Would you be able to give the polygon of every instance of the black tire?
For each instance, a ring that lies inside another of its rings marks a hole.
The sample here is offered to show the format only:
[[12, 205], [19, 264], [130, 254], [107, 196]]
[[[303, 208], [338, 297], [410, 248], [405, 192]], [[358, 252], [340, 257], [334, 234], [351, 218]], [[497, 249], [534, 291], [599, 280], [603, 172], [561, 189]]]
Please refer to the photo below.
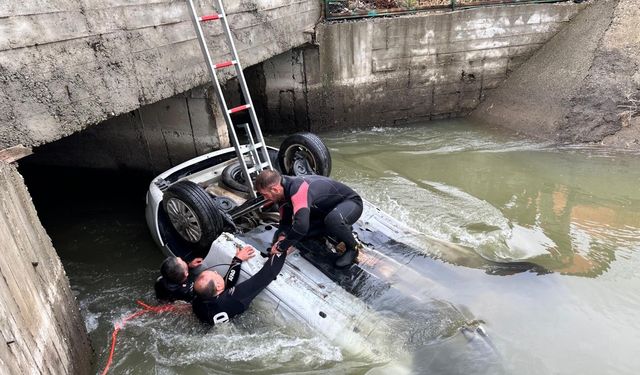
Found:
[[291, 135], [282, 142], [278, 155], [278, 163], [283, 174], [290, 175], [303, 175], [316, 174], [325, 176], [329, 176], [331, 171], [331, 157], [328, 149], [319, 137], [312, 133], [305, 132]]
[[[240, 192], [249, 193], [249, 188], [245, 184], [245, 180], [240, 163], [237, 162], [226, 167], [222, 172], [221, 179], [223, 184], [229, 188]], [[251, 163], [246, 166], [249, 168], [253, 166]]]
[[[268, 149], [268, 154], [272, 165], [274, 169], [280, 173], [282, 173], [281, 169], [279, 165], [278, 156], [279, 154], [278, 150], [272, 149]], [[263, 157], [260, 153], [260, 160], [263, 161]]]
[[222, 233], [224, 224], [222, 216], [212, 199], [207, 192], [195, 183], [188, 181], [181, 181], [172, 185], [164, 192], [162, 204], [165, 211], [173, 228], [181, 238], [201, 250], [208, 251], [213, 241]]
[[[226, 186], [234, 190], [241, 192], [248, 193], [250, 189], [245, 185], [245, 181], [239, 161], [226, 167], [223, 171], [221, 177], [222, 183]], [[281, 173], [278, 163], [278, 151], [272, 149], [268, 149], [268, 152], [271, 163], [275, 170]], [[263, 159], [262, 155], [263, 154], [259, 153], [260, 158], [261, 162]], [[248, 164], [249, 169], [254, 165]]]

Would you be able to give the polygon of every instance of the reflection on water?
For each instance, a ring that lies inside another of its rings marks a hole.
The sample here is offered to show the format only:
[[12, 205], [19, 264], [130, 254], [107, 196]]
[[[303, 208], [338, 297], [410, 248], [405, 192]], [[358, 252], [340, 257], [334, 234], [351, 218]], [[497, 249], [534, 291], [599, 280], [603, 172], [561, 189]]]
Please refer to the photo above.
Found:
[[526, 261], [540, 266], [549, 271], [592, 277], [602, 274], [617, 256], [624, 256], [638, 248], [640, 237], [640, 166], [638, 155], [607, 153], [600, 150], [573, 147], [560, 149], [544, 144], [508, 139], [501, 135], [477, 132], [465, 125], [448, 123], [438, 126], [379, 129], [326, 136], [338, 167], [333, 174], [360, 189], [363, 195], [408, 224], [427, 234], [473, 248], [478, 255], [490, 261], [505, 263]]
[[[426, 235], [457, 243], [459, 251], [437, 250], [395, 259], [420, 275], [402, 269], [390, 270], [409, 281], [402, 285], [422, 299], [406, 299], [412, 293], [363, 293], [368, 302], [392, 324], [397, 347], [382, 349], [399, 359], [387, 364], [350, 356], [300, 323], [273, 315], [267, 301], [262, 300], [233, 324], [208, 330], [187, 314], [147, 315], [130, 323], [119, 335], [112, 373], [200, 374], [205, 373], [369, 373], [388, 374], [411, 369], [416, 373], [469, 374], [486, 370], [491, 351], [499, 352], [503, 369], [511, 374], [586, 373], [636, 374], [640, 369], [640, 324], [636, 318], [640, 307], [640, 190], [640, 156], [579, 147], [559, 149], [546, 144], [526, 141], [461, 122], [451, 121], [416, 127], [371, 129], [322, 135], [330, 147], [334, 161], [333, 176], [348, 183], [378, 207]], [[149, 237], [144, 218], [144, 194], [148, 180], [91, 178], [81, 173], [75, 180], [56, 176], [41, 180], [24, 173], [40, 215], [58, 251], [79, 301], [96, 352], [95, 371], [105, 364], [113, 324], [136, 309], [135, 299], [153, 301], [151, 287], [162, 256]], [[483, 322], [490, 340], [472, 340], [481, 334], [458, 333], [472, 318]], [[100, 185], [85, 189], [88, 180], [104, 182]]]

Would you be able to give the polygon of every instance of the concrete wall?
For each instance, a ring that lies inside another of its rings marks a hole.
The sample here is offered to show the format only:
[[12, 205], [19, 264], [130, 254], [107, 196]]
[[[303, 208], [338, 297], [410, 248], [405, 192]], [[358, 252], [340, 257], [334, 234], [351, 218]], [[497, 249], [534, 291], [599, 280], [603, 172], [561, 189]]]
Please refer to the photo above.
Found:
[[489, 7], [438, 13], [425, 13], [409, 16], [321, 24], [317, 26], [316, 46], [292, 51], [271, 59], [256, 67], [252, 75], [253, 86], [260, 89], [261, 95], [257, 101], [263, 104], [267, 128], [276, 130], [313, 129], [400, 124], [409, 121], [419, 121], [467, 115], [486, 94], [500, 85], [510, 73], [525, 61], [539, 48], [568, 23], [584, 6], [570, 3]]
[[22, 162], [41, 165], [112, 170], [137, 170], [156, 174], [191, 158], [229, 145], [227, 128], [218, 107], [214, 91], [211, 86], [201, 86], [187, 92], [147, 105], [128, 113], [109, 119], [97, 126], [93, 126], [64, 138], [35, 148], [33, 154]]
[[0, 374], [87, 374], [90, 370], [91, 349], [83, 320], [63, 268], [47, 234], [40, 223], [28, 192], [22, 178], [14, 167], [0, 162], [0, 255], [0, 329]]
[[510, 77], [506, 83], [488, 96], [486, 101], [473, 113], [473, 117], [484, 122], [501, 125], [538, 137], [564, 142], [601, 142], [617, 146], [640, 148], [640, 46], [640, 11], [635, 0], [600, 0], [591, 2], [589, 7], [573, 20], [566, 29], [555, 37]]
[[[54, 141], [91, 125], [186, 91], [209, 81], [187, 10], [186, 2], [182, 0], [50, 0], [0, 1], [0, 150], [18, 144], [33, 146]], [[309, 41], [314, 26], [320, 15], [321, 2], [317, 0], [262, 0], [230, 1], [226, 0], [227, 11], [241, 59], [245, 67], [259, 62]], [[226, 48], [219, 22], [209, 22], [205, 28], [210, 46], [215, 53], [215, 60], [224, 60]], [[212, 9], [197, 2], [200, 14], [210, 14]]]

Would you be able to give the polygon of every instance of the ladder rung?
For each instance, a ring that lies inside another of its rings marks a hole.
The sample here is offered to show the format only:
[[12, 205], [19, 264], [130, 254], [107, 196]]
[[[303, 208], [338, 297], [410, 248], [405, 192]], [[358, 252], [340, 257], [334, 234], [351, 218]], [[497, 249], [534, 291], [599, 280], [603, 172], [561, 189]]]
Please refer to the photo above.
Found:
[[251, 173], [260, 171], [269, 166], [268, 162], [263, 162], [258, 165], [259, 166], [253, 166], [255, 167], [248, 168], [248, 173]]
[[248, 168], [247, 171], [250, 174], [257, 171], [256, 167], [250, 167], [252, 168]]
[[215, 64], [213, 67], [216, 69], [227, 67], [233, 65], [237, 63], [235, 60], [229, 60], [231, 61], [226, 61]]
[[[241, 145], [240, 147], [240, 151], [245, 154], [247, 154], [252, 151], [249, 145]], [[258, 143], [254, 143], [254, 147], [257, 149], [263, 146], [261, 142], [256, 142]]]
[[233, 108], [229, 110], [228, 109], [228, 113], [232, 114], [233, 113], [239, 112], [247, 109], [251, 107], [250, 106], [249, 104], [244, 104], [246, 105], [241, 105]]
[[199, 17], [199, 19], [202, 23], [203, 22], [214, 20], [217, 20], [223, 17], [223, 15], [221, 14], [210, 14], [212, 15], [207, 15]]

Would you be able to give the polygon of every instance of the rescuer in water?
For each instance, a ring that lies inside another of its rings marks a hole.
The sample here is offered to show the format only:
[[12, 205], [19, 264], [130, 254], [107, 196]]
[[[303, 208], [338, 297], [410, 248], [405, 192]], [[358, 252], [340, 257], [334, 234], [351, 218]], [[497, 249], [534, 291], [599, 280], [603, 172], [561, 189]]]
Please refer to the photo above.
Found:
[[170, 256], [166, 258], [163, 262], [160, 269], [161, 275], [155, 282], [154, 288], [158, 299], [173, 302], [177, 300], [182, 300], [190, 303], [194, 297], [194, 282], [196, 274], [195, 269], [199, 267], [203, 262], [203, 258], [196, 258], [187, 264], [186, 262], [179, 257]]
[[204, 271], [196, 278], [195, 285], [196, 298], [192, 301], [192, 307], [195, 314], [201, 321], [211, 324], [223, 323], [246, 310], [255, 297], [274, 280], [282, 269], [286, 257], [286, 253], [271, 254], [259, 272], [236, 286], [240, 274], [242, 262], [252, 258], [255, 254], [255, 250], [249, 246], [245, 246], [237, 251], [224, 278], [215, 271]]

